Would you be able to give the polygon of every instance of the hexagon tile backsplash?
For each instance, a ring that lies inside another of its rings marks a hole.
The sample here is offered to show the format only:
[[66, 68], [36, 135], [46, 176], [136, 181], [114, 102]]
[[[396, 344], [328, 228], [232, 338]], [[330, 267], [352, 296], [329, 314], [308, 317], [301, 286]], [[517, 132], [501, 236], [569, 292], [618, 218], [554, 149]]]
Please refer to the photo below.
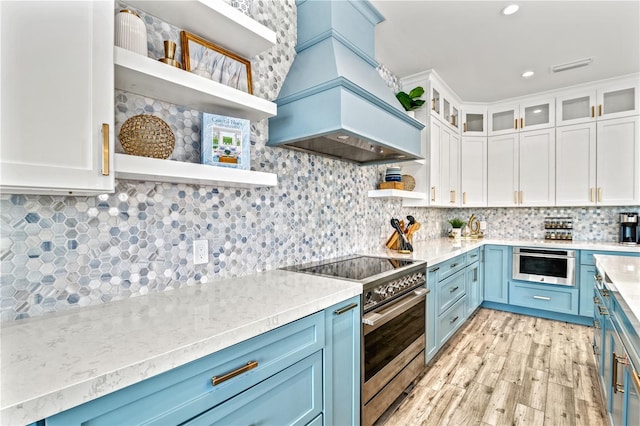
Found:
[[[115, 193], [91, 197], [0, 195], [0, 319], [10, 321], [80, 306], [95, 305], [125, 298], [262, 271], [298, 263], [379, 249], [390, 233], [389, 218], [412, 214], [423, 225], [415, 239], [423, 240], [445, 236], [448, 219], [455, 216], [467, 218], [472, 212], [488, 222], [490, 238], [540, 238], [544, 216], [571, 215], [574, 219], [576, 239], [610, 241], [617, 239], [617, 212], [634, 208], [524, 209], [405, 209], [397, 199], [367, 199], [367, 191], [375, 187], [386, 166], [361, 166], [280, 148], [267, 148], [268, 121], [251, 122], [251, 169], [278, 173], [279, 186], [272, 188], [241, 189], [118, 180]], [[277, 46], [253, 59], [252, 65], [255, 95], [274, 100], [295, 55], [296, 29], [295, 0], [262, 0], [253, 3], [252, 16], [277, 32]], [[193, 162], [199, 162], [200, 112], [117, 90], [116, 95], [116, 134], [127, 117], [143, 112], [158, 115], [169, 124], [176, 135], [176, 147], [171, 159]], [[149, 31], [149, 57], [162, 57], [162, 39], [177, 39], [180, 30], [141, 13]], [[195, 239], [209, 239], [210, 263], [193, 265], [192, 246]], [[382, 67], [381, 72], [393, 88], [398, 79]]]

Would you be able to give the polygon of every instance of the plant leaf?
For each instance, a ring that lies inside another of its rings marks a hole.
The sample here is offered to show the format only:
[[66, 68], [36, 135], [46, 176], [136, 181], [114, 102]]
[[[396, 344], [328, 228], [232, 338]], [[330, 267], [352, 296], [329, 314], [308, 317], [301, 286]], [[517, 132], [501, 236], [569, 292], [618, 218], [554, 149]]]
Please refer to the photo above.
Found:
[[396, 97], [406, 111], [409, 111], [412, 105], [412, 100], [409, 95], [404, 92], [397, 92]]
[[410, 91], [409, 96], [410, 97], [413, 99], [421, 97], [424, 93], [424, 91], [423, 87], [419, 86], [416, 87]]

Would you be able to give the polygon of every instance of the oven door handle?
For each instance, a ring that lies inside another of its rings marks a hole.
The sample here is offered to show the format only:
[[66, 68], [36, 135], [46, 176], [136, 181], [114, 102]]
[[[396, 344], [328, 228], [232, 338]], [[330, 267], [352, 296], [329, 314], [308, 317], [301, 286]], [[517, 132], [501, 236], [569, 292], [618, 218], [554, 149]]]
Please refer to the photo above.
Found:
[[365, 330], [364, 334], [366, 334], [405, 312], [412, 307], [423, 301], [429, 290], [425, 288], [415, 290], [412, 294], [396, 301], [382, 314], [375, 312], [369, 312], [363, 317], [362, 321], [365, 326]]
[[527, 253], [517, 253], [513, 255], [520, 258], [523, 257], [533, 257], [540, 258], [561, 259], [565, 259], [570, 261], [575, 259], [575, 257], [571, 256], [563, 255], [549, 254]]

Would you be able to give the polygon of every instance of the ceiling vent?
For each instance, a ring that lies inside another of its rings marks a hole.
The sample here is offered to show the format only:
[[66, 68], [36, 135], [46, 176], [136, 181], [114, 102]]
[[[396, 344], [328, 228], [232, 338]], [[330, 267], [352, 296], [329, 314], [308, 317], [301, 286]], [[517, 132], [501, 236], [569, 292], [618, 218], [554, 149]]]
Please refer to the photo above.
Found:
[[556, 73], [586, 66], [590, 65], [594, 60], [593, 56], [588, 58], [582, 59], [562, 64], [556, 65], [551, 67], [552, 72]]

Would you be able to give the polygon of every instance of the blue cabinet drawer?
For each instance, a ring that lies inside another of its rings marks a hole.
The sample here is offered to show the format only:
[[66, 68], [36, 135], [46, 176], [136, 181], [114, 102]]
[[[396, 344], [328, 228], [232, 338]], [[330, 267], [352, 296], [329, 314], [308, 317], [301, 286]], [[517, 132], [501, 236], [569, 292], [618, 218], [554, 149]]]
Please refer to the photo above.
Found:
[[314, 354], [255, 386], [234, 398], [183, 424], [190, 426], [228, 425], [305, 425], [315, 419], [322, 411], [322, 351]]
[[[89, 402], [46, 419], [46, 425], [77, 425], [90, 421], [92, 425], [135, 424], [180, 424], [216, 406], [297, 362], [324, 348], [325, 331], [324, 312], [319, 312], [250, 339], [159, 375]], [[212, 377], [219, 377], [243, 367], [250, 361], [257, 361], [258, 365], [252, 369], [214, 386], [212, 382]]]
[[460, 297], [464, 296], [466, 292], [465, 277], [464, 271], [460, 271], [442, 281], [438, 285], [438, 313], [439, 315], [443, 313], [455, 303]]
[[438, 338], [439, 346], [442, 346], [464, 322], [466, 318], [466, 296], [464, 296], [459, 300], [446, 312], [438, 319]]
[[476, 248], [466, 253], [466, 264], [469, 265], [480, 260], [480, 248]]
[[590, 265], [595, 266], [595, 261], [592, 256], [595, 254], [610, 255], [623, 256], [640, 257], [640, 253], [626, 252], [614, 252], [587, 250], [580, 250], [580, 265]]
[[511, 282], [511, 287], [509, 291], [509, 303], [513, 305], [545, 310], [562, 313], [578, 315], [578, 290], [558, 286], [529, 284], [525, 284], [517, 282]]
[[463, 269], [466, 265], [466, 256], [467, 255], [463, 254], [456, 257], [440, 263], [439, 266], [439, 279], [440, 281]]

